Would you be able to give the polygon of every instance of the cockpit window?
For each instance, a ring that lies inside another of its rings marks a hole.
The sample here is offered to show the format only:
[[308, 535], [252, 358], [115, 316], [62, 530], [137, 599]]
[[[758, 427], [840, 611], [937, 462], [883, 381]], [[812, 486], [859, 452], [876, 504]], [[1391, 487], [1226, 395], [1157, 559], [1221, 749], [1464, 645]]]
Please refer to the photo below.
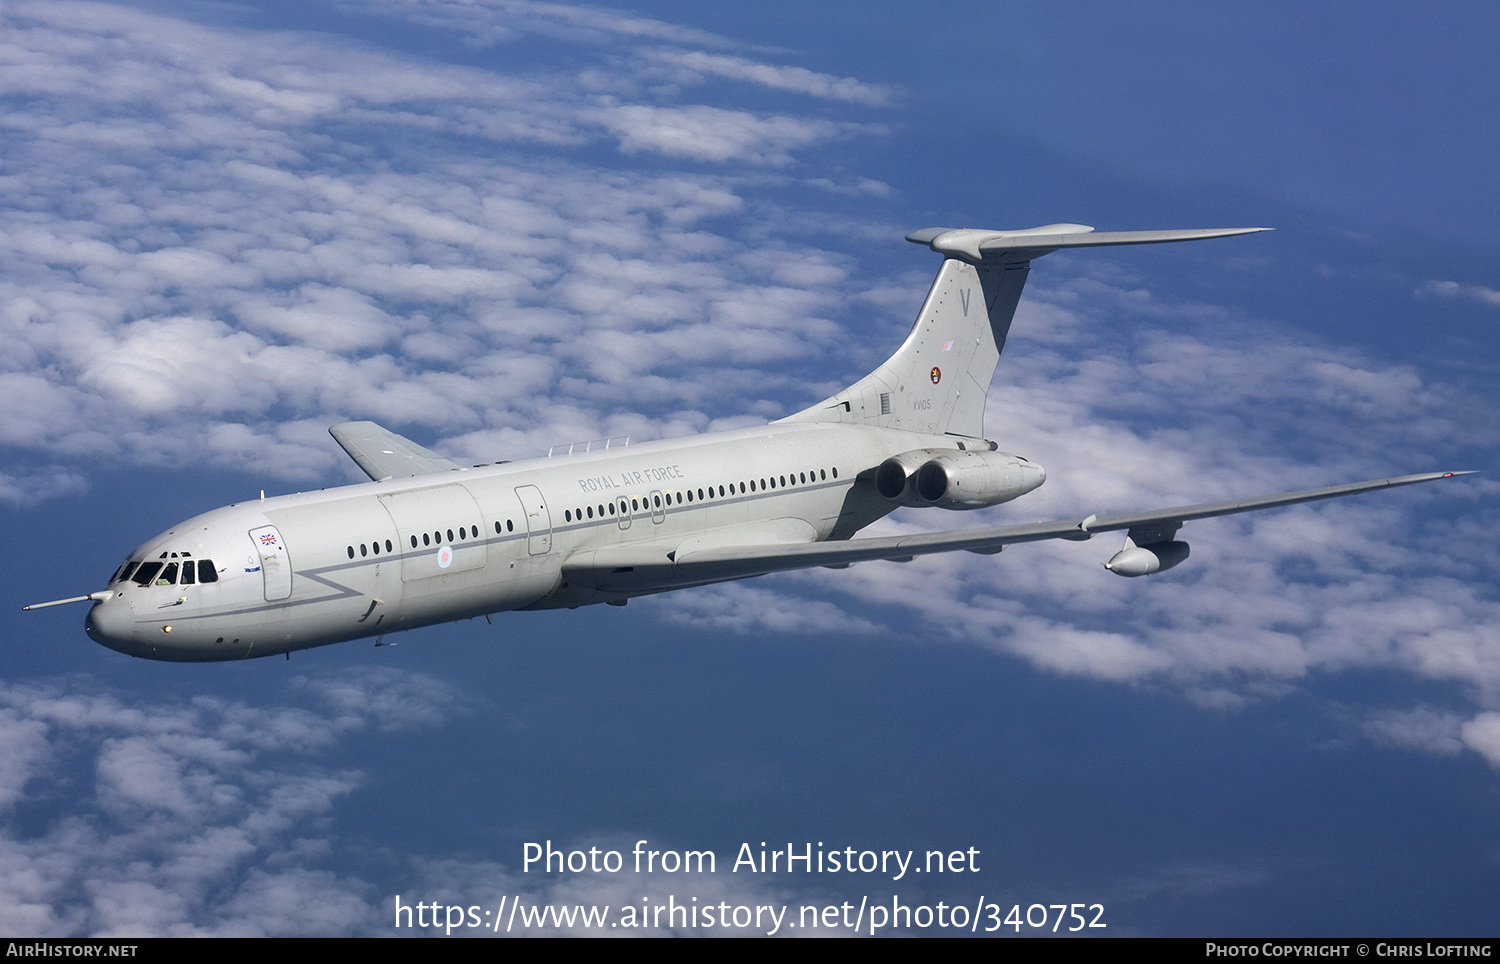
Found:
[[217, 583], [218, 573], [212, 561], [208, 559], [193, 560], [186, 559], [181, 562], [129, 562], [118, 572], [117, 581], [123, 582], [129, 579], [142, 586], [171, 586], [175, 585], [190, 586], [196, 584]]
[[141, 565], [134, 575], [133, 581], [142, 586], [146, 586], [151, 584], [156, 574], [162, 567], [162, 563], [158, 562], [148, 562]]

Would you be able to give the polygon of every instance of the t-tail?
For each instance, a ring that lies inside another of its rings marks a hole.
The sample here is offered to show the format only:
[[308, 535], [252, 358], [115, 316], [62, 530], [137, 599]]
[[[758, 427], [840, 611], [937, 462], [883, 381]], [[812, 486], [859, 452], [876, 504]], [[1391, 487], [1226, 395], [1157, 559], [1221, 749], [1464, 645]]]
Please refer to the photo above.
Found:
[[1079, 224], [1054, 224], [1030, 229], [1002, 230], [930, 228], [907, 234], [908, 241], [927, 245], [945, 258], [905, 343], [883, 365], [843, 391], [782, 421], [829, 421], [982, 439], [985, 400], [1033, 259], [1063, 248], [1160, 243], [1222, 237], [1270, 230], [1261, 228], [1104, 232]]

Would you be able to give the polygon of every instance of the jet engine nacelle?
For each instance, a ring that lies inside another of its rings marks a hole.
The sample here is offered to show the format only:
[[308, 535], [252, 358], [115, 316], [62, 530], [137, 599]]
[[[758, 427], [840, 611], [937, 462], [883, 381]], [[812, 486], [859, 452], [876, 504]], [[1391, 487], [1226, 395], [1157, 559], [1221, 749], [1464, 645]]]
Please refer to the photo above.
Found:
[[908, 451], [887, 459], [876, 469], [875, 480], [877, 491], [887, 499], [908, 506], [925, 505], [918, 498], [915, 491], [914, 479], [921, 466], [936, 457], [948, 454], [953, 450], [928, 448]]
[[1143, 576], [1170, 569], [1188, 558], [1191, 549], [1187, 543], [1179, 541], [1167, 541], [1141, 546], [1129, 544], [1109, 560], [1104, 567], [1111, 572], [1126, 577]]
[[[978, 509], [1012, 500], [1040, 486], [1045, 480], [1045, 470], [1022, 457], [991, 451], [942, 451], [937, 454], [921, 450], [894, 457], [883, 463], [877, 473], [877, 488], [888, 498], [897, 498], [905, 505], [934, 506], [956, 510]], [[913, 472], [907, 468], [915, 455], [930, 456]], [[905, 477], [901, 490], [894, 495], [898, 469]]]

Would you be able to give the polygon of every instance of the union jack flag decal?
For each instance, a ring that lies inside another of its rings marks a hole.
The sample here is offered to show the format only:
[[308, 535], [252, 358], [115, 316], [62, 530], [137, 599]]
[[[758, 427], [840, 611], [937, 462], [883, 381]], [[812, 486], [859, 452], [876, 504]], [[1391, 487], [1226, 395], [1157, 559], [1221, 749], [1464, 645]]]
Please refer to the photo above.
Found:
[[263, 546], [273, 546], [277, 544], [276, 534], [271, 533], [266, 533], [260, 536], [260, 541]]

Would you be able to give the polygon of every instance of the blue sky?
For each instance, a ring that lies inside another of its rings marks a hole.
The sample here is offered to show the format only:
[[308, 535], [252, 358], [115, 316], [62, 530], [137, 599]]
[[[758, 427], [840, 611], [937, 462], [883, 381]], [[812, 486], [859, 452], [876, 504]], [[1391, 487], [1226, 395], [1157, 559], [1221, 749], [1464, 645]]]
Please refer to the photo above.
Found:
[[[326, 426], [370, 417], [460, 460], [537, 457], [555, 443], [612, 435], [658, 438], [754, 424], [801, 408], [873, 369], [900, 341], [938, 263], [900, 236], [925, 225], [1014, 227], [1069, 220], [1109, 229], [1266, 225], [1276, 233], [1192, 245], [1053, 255], [1037, 263], [987, 404], [987, 434], [1048, 468], [1046, 487], [970, 518], [902, 510], [871, 531], [890, 532], [1202, 501], [1437, 469], [1493, 469], [1500, 283], [1495, 67], [1482, 41], [1497, 25], [1487, 6], [1301, 5], [1067, 4], [1051, 8], [778, 4], [742, 10], [670, 2], [617, 8], [427, 0], [357, 4], [9, 3], [0, 11], [0, 327], [0, 510], [6, 519], [6, 669], [0, 692], [0, 931], [39, 934], [390, 934], [393, 897], [492, 906], [508, 894], [539, 902], [936, 900], [1104, 904], [1110, 934], [1490, 934], [1500, 878], [1500, 601], [1489, 476], [1189, 527], [1192, 561], [1152, 580], [1118, 580], [1099, 567], [1113, 547], [1070, 544], [779, 576], [571, 613], [521, 614], [239, 665], [179, 666], [132, 661], [88, 642], [76, 607], [20, 614], [20, 604], [96, 590], [128, 549], [186, 516], [248, 496], [357, 481]], [[536, 875], [522, 870], [523, 843], [630, 848], [636, 840], [729, 856], [746, 840], [905, 850], [978, 848], [982, 872], [962, 877]]]

